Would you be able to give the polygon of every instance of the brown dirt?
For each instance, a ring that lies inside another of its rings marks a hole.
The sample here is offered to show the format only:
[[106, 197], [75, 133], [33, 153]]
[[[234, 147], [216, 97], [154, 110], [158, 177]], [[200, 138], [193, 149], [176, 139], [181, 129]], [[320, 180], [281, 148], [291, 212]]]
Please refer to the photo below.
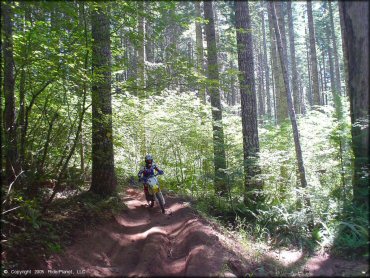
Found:
[[312, 256], [303, 255], [305, 254], [300, 251], [296, 250], [279, 249], [279, 250], [268, 251], [266, 256], [265, 256], [263, 264], [268, 264], [267, 261], [274, 261], [274, 265], [280, 265], [280, 269], [284, 269], [284, 274], [292, 273], [296, 276], [335, 277], [341, 276], [342, 277], [350, 277], [369, 276], [369, 264], [365, 260], [359, 261], [353, 261], [332, 257], [326, 253], [318, 253]]
[[80, 234], [73, 245], [68, 247], [62, 254], [54, 254], [46, 260], [44, 268], [50, 270], [73, 270], [74, 274], [80, 273], [90, 276], [219, 276], [230, 277], [251, 275], [256, 276], [284, 276], [289, 275], [298, 276], [337, 276], [364, 275], [368, 268], [367, 264], [351, 262], [332, 258], [322, 255], [307, 257], [298, 251], [288, 250], [271, 251], [260, 245], [241, 246], [241, 241], [236, 234], [221, 232], [217, 225], [205, 220], [193, 211], [187, 202], [178, 198], [166, 196], [166, 215], [162, 214], [157, 204], [152, 208], [147, 207], [143, 194], [140, 190], [129, 188], [126, 192], [125, 202], [128, 207], [127, 211], [115, 217], [115, 220], [86, 231]]
[[135, 189], [128, 189], [124, 200], [128, 207], [127, 211], [116, 217], [114, 222], [99, 226], [93, 231], [88, 231], [80, 235], [75, 244], [67, 248], [63, 254], [52, 255], [46, 262], [46, 269], [53, 270], [73, 270], [76, 275], [78, 270], [85, 271], [85, 275], [94, 276], [208, 276], [233, 275], [241, 276], [247, 272], [247, 261], [239, 255], [226, 247], [227, 237], [216, 231], [212, 225], [193, 212], [188, 203], [174, 197], [166, 196], [166, 214], [162, 214], [157, 204], [152, 208], [147, 207], [143, 193]]

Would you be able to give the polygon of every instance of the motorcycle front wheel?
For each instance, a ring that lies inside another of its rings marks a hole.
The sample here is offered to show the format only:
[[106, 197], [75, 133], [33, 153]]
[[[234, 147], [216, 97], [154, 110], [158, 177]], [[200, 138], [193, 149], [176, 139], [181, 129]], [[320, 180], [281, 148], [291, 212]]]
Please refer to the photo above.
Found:
[[161, 208], [163, 214], [165, 213], [164, 204], [163, 196], [162, 196], [161, 192], [157, 192], [159, 193], [156, 193], [156, 197]]

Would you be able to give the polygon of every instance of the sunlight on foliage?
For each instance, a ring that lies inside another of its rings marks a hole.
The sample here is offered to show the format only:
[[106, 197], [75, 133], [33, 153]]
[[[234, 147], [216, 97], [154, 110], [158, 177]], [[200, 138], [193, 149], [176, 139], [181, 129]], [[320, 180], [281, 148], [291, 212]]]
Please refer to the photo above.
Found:
[[[223, 198], [213, 196], [213, 147], [210, 143], [212, 136], [212, 128], [210, 120], [211, 109], [209, 105], [203, 105], [194, 92], [178, 94], [176, 90], [165, 90], [160, 96], [154, 95], [142, 101], [128, 93], [114, 97], [114, 108], [118, 113], [114, 116], [116, 165], [126, 177], [135, 176], [144, 159], [140, 151], [142, 143], [139, 132], [145, 130], [147, 138], [146, 144], [147, 152], [151, 153], [160, 167], [166, 172], [161, 178], [162, 187], [197, 198], [201, 209], [215, 215], [221, 215], [240, 231], [244, 230], [249, 234], [268, 241], [273, 237], [278, 237], [280, 244], [312, 245], [309, 241], [311, 237], [321, 246], [330, 246], [334, 244], [335, 234], [339, 227], [346, 224], [338, 218], [345, 202], [342, 196], [347, 195], [349, 201], [348, 192], [351, 187], [351, 165], [341, 164], [338, 158], [342, 154], [342, 161], [351, 160], [351, 149], [349, 145], [350, 124], [348, 115], [339, 122], [335, 117], [334, 109], [326, 105], [299, 118], [299, 124], [304, 160], [307, 173], [308, 185], [306, 189], [301, 188], [296, 175], [296, 165], [294, 145], [290, 123], [286, 122], [277, 127], [270, 125], [259, 126], [260, 146], [259, 163], [262, 170], [260, 176], [264, 182], [264, 193], [267, 201], [261, 206], [257, 215], [246, 209], [243, 199], [244, 189], [241, 120], [236, 107], [230, 107], [223, 103], [224, 109], [223, 126], [224, 124], [227, 167], [226, 172], [230, 196]], [[306, 193], [310, 195], [314, 218], [317, 226], [311, 233], [308, 228], [307, 207], [299, 208], [298, 204]], [[354, 246], [363, 245], [361, 240], [366, 235], [354, 224], [345, 227], [353, 234], [353, 238], [347, 238], [348, 243]], [[247, 215], [253, 218], [254, 225], [248, 225], [244, 222]], [[344, 145], [340, 154], [339, 141]]]

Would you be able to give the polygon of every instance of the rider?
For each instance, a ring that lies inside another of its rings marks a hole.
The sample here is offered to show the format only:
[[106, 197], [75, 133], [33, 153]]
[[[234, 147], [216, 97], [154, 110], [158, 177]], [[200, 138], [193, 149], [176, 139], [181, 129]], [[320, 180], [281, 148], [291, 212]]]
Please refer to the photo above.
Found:
[[163, 170], [159, 169], [155, 163], [153, 163], [153, 159], [151, 155], [149, 154], [145, 156], [145, 166], [143, 166], [140, 170], [138, 174], [139, 182], [141, 179], [144, 183], [144, 191], [146, 199], [148, 202], [150, 201], [148, 189], [148, 185], [146, 182], [149, 177], [154, 176], [154, 170], [156, 170], [160, 176], [164, 174]]

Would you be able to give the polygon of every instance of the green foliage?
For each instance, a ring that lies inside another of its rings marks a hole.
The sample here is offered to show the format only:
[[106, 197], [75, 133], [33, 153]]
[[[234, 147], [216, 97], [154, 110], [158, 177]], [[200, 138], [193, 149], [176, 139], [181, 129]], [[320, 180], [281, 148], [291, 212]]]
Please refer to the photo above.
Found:
[[86, 192], [66, 199], [59, 199], [53, 203], [49, 210], [48, 214], [41, 215], [40, 206], [37, 200], [25, 201], [23, 197], [14, 198], [21, 207], [17, 210], [15, 216], [9, 213], [2, 220], [3, 224], [7, 224], [7, 228], [3, 231], [6, 239], [3, 244], [3, 248], [7, 253], [9, 257], [4, 263], [6, 268], [12, 267], [15, 268], [20, 267], [33, 266], [40, 262], [42, 256], [62, 252], [65, 246], [71, 243], [75, 235], [76, 230], [81, 230], [94, 224], [103, 222], [127, 208], [122, 201], [122, 195], [119, 194], [104, 198], [90, 192]]
[[[205, 190], [204, 185], [198, 183], [192, 189], [199, 193], [192, 196], [198, 197], [196, 203], [197, 209], [217, 218], [227, 226], [231, 225], [234, 229], [242, 227], [251, 237], [272, 242], [279, 245], [296, 245], [302, 248], [332, 248], [334, 252], [354, 250], [362, 252], [367, 244], [367, 230], [368, 222], [363, 213], [352, 214], [351, 217], [343, 218], [340, 212], [345, 210], [351, 200], [351, 166], [350, 161], [352, 154], [349, 147], [350, 133], [350, 127], [348, 113], [348, 103], [343, 102], [342, 118], [338, 120], [337, 110], [326, 106], [299, 118], [299, 124], [304, 160], [307, 173], [308, 185], [306, 189], [301, 188], [296, 173], [295, 153], [290, 123], [284, 123], [278, 127], [267, 125], [259, 128], [261, 177], [264, 182], [265, 203], [260, 206], [257, 214], [253, 214], [243, 202], [243, 162], [241, 128], [240, 118], [236, 115], [231, 107], [225, 107], [224, 114], [225, 137], [227, 149], [229, 192], [229, 197], [221, 198], [213, 194], [212, 190]], [[310, 196], [315, 225], [311, 231], [308, 225], [308, 207], [302, 205], [302, 199], [306, 194]], [[168, 113], [164, 102], [158, 102], [159, 110], [164, 114]], [[183, 193], [189, 193], [183, 187], [172, 185], [171, 189]], [[160, 162], [167, 171], [169, 157]], [[193, 117], [193, 125], [195, 115], [187, 114], [186, 118]], [[169, 141], [174, 134], [167, 132]], [[179, 105], [175, 100], [171, 99], [172, 105]], [[167, 175], [163, 177], [167, 185]], [[191, 150], [197, 148], [196, 143]], [[187, 157], [185, 151], [182, 158]], [[183, 163], [190, 163], [186, 159]], [[352, 217], [356, 214], [359, 218]]]
[[[20, 195], [13, 198], [13, 205], [20, 206], [13, 213], [9, 213], [4, 216], [2, 222], [7, 225], [3, 232], [4, 239], [3, 248], [9, 258], [2, 263], [5, 268], [14, 268], [24, 266], [35, 266], [39, 260], [38, 256], [47, 253], [61, 251], [60, 236], [62, 232], [57, 230], [61, 228], [61, 227], [51, 225], [41, 213], [40, 200], [36, 199], [29, 200]], [[65, 225], [64, 230], [67, 229]]]
[[57, 243], [47, 243], [47, 245], [51, 253], [60, 253], [62, 250], [61, 246]]
[[346, 254], [351, 255], [353, 250], [359, 250], [360, 255], [369, 258], [369, 212], [366, 208], [362, 207], [353, 207], [351, 203], [347, 203], [344, 207], [342, 212], [331, 224], [332, 229], [335, 236], [333, 242], [334, 252], [341, 254]]
[[[210, 111], [209, 107], [204, 107], [193, 93], [180, 95], [173, 91], [166, 91], [160, 96], [154, 96], [140, 102], [137, 98], [127, 94], [123, 97], [118, 97], [112, 102], [117, 112], [113, 120], [116, 146], [116, 162], [117, 168], [121, 168], [129, 175], [136, 174], [143, 161], [143, 156], [140, 152], [140, 133], [145, 131], [147, 138], [147, 152], [151, 153], [160, 167], [164, 169], [165, 173], [163, 186], [171, 184], [182, 193], [199, 192], [200, 187], [208, 186], [212, 173], [211, 164], [212, 151], [210, 142], [211, 128], [209, 115]], [[177, 112], [181, 110], [181, 117]]]
[[[352, 192], [352, 160], [349, 106], [345, 99], [327, 92], [331, 106], [323, 106], [299, 118], [299, 127], [308, 183], [307, 189], [301, 188], [296, 173], [297, 168], [291, 126], [288, 121], [277, 127], [269, 123], [259, 127], [260, 150], [258, 163], [262, 172], [257, 178], [263, 180], [264, 203], [258, 206], [258, 213], [251, 212], [245, 199], [243, 143], [239, 105], [231, 106], [224, 102], [232, 87], [237, 88], [237, 56], [232, 2], [215, 2], [218, 18], [218, 53], [223, 111], [223, 119], [227, 167], [223, 170], [227, 177], [228, 196], [220, 197], [215, 194], [213, 184], [214, 179], [211, 110], [210, 104], [203, 105], [199, 99], [199, 88], [216, 85], [196, 70], [194, 21], [203, 21], [194, 17], [194, 4], [190, 2], [147, 1], [145, 10], [139, 10], [135, 0], [98, 4], [110, 8], [112, 64], [113, 135], [115, 152], [115, 163], [119, 184], [118, 192], [122, 192], [124, 183], [138, 172], [145, 152], [151, 153], [166, 175], [159, 177], [162, 188], [195, 197], [197, 209], [212, 215], [227, 226], [236, 230], [245, 238], [252, 237], [261, 240], [273, 240], [278, 244], [292, 244], [311, 247], [331, 247], [338, 253], [359, 250], [368, 257], [368, 212], [351, 206]], [[91, 174], [91, 61], [92, 43], [90, 25], [90, 13], [97, 5], [87, 2], [65, 1], [59, 2], [35, 1], [15, 3], [14, 32], [14, 58], [16, 66], [16, 88], [17, 124], [21, 121], [19, 110], [21, 87], [24, 85], [27, 127], [22, 182], [28, 191], [33, 186], [40, 187], [43, 181], [55, 179], [70, 189], [85, 189], [84, 182]], [[42, 252], [61, 252], [63, 244], [60, 237], [64, 228], [71, 228], [69, 221], [59, 222], [74, 211], [77, 220], [107, 218], [125, 208], [119, 194], [102, 200], [98, 195], [87, 193], [57, 201], [52, 209], [59, 216], [51, 220], [41, 214], [41, 207], [51, 191], [44, 187], [34, 200], [24, 190], [10, 193], [6, 209], [17, 208], [2, 219], [8, 240], [4, 246], [9, 250], [21, 249], [24, 242], [37, 243]], [[135, 57], [137, 49], [143, 43], [143, 36], [137, 32], [138, 16], [144, 17], [148, 28], [147, 41], [152, 43], [152, 59], [145, 64], [147, 79], [144, 100], [135, 96], [138, 88]], [[321, 3], [314, 3], [318, 8], [315, 13], [319, 55], [321, 59], [328, 46], [325, 30], [329, 18]], [[306, 61], [305, 36], [301, 30], [296, 30], [297, 67], [304, 86], [308, 84]], [[255, 46], [261, 45], [261, 12], [264, 8], [258, 1], [250, 4]], [[315, 226], [310, 232], [306, 219], [308, 208], [301, 204], [305, 195], [310, 197]], [[294, 3], [293, 8], [296, 26], [304, 23], [305, 3]], [[79, 120], [83, 115], [81, 135], [76, 138]], [[270, 36], [266, 16], [266, 36]], [[68, 155], [73, 151], [72, 155], [63, 171]]]

